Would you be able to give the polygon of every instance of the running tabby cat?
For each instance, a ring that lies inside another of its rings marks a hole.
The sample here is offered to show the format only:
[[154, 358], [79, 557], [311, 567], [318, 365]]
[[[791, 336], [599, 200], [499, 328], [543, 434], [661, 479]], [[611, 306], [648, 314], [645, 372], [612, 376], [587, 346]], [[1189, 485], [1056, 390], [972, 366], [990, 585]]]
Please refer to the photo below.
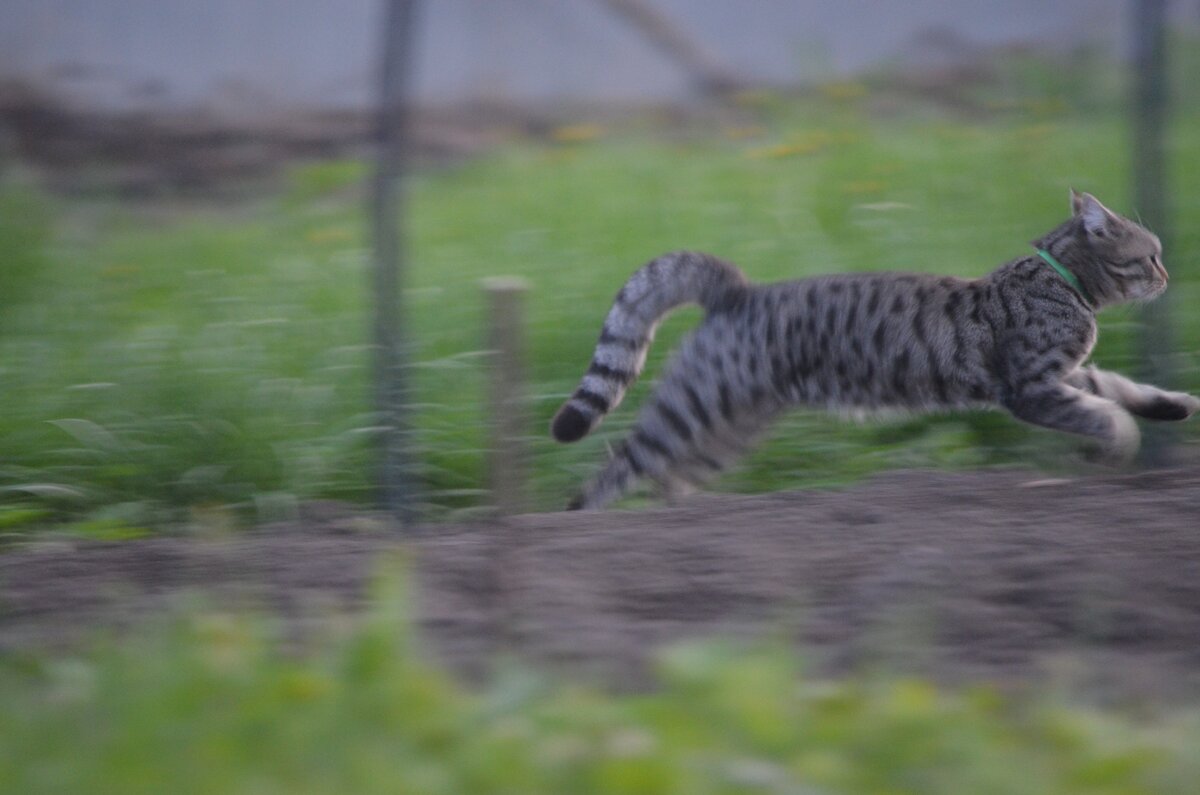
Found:
[[921, 410], [1000, 406], [1022, 421], [1097, 439], [1109, 458], [1124, 460], [1136, 451], [1140, 436], [1132, 415], [1157, 420], [1184, 420], [1200, 408], [1196, 397], [1133, 382], [1113, 372], [1083, 366], [1096, 340], [1095, 312], [1113, 304], [1153, 299], [1167, 287], [1158, 238], [1136, 223], [1111, 212], [1091, 195], [1071, 193], [1073, 217], [1035, 242], [1036, 254], [1019, 258], [976, 280], [916, 274], [870, 273], [821, 277], [763, 285], [750, 284], [737, 267], [707, 254], [681, 251], [656, 258], [635, 273], [618, 293], [604, 323], [591, 363], [578, 387], [552, 420], [553, 437], [571, 443], [588, 434], [620, 401], [641, 370], [657, 325], [670, 310], [690, 302], [703, 306], [707, 316], [681, 345], [630, 433], [570, 507], [600, 509], [646, 477], [672, 495], [698, 486], [726, 467], [781, 412], [798, 404], [846, 410], [900, 409]]

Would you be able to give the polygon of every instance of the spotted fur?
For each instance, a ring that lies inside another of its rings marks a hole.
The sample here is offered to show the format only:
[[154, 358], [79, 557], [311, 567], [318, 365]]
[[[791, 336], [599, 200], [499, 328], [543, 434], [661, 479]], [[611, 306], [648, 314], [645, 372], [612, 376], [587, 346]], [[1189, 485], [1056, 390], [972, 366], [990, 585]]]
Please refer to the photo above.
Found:
[[1091, 195], [1072, 193], [1072, 217], [1033, 244], [1051, 255], [1080, 281], [1079, 291], [1037, 255], [1023, 256], [976, 280], [920, 274], [881, 273], [829, 276], [763, 285], [750, 284], [735, 266], [706, 254], [683, 251], [660, 256], [636, 272], [618, 294], [606, 318], [590, 367], [550, 424], [554, 439], [572, 443], [587, 434], [617, 405], [641, 371], [657, 325], [674, 307], [695, 302], [705, 308], [705, 319], [680, 346], [630, 432], [570, 507], [600, 508], [629, 491], [640, 479], [651, 479], [670, 494], [699, 487], [746, 450], [773, 419], [794, 405], [860, 411], [896, 408], [912, 411], [1000, 406], [1025, 422], [1094, 438], [1110, 458], [1125, 459], [1135, 451], [1140, 437], [1132, 415], [1161, 420], [1184, 420], [1200, 408], [1196, 397], [1135, 383], [1115, 373], [1083, 366], [1096, 341], [1095, 312], [1109, 305], [1154, 298], [1166, 288], [1159, 240], [1145, 228], [1108, 210]]

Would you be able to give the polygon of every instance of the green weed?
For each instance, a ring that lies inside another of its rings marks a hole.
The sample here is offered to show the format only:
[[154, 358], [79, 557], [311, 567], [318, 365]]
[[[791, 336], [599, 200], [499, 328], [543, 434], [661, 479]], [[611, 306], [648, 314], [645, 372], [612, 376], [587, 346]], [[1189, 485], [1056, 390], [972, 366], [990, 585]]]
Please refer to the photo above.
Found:
[[676, 648], [662, 656], [659, 689], [646, 695], [608, 695], [580, 685], [565, 686], [510, 665], [484, 687], [470, 691], [422, 661], [399, 597], [392, 592], [358, 630], [316, 644], [306, 654], [282, 654], [272, 625], [224, 613], [192, 610], [175, 621], [70, 657], [0, 659], [0, 790], [16, 793], [361, 793], [567, 793], [881, 793], [1108, 793], [1165, 795], [1194, 792], [1200, 723], [1186, 714], [1135, 723], [1119, 715], [1077, 708], [1051, 698], [1038, 703], [1006, 697], [988, 689], [946, 690], [918, 680], [852, 680], [836, 683], [808, 678], [792, 654], [775, 647], [740, 648], [704, 642]]

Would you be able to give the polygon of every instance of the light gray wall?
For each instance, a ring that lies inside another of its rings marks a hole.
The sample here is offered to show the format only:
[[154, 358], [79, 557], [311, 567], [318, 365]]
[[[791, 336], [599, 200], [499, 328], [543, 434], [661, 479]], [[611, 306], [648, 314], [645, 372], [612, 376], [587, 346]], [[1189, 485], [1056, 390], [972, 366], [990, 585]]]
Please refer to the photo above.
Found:
[[[371, 100], [382, 0], [0, 0], [0, 76], [19, 77], [52, 87], [75, 100], [110, 108], [203, 106], [233, 114], [264, 114], [301, 107], [364, 107]], [[729, 63], [753, 77], [782, 83], [845, 74], [913, 50], [914, 36], [933, 27], [949, 29], [969, 43], [985, 46], [1025, 41], [1062, 47], [1093, 39], [1119, 47], [1132, 5], [1124, 0], [657, 0], [658, 6]], [[522, 101], [658, 99], [681, 96], [687, 89], [684, 76], [593, 0], [425, 0], [422, 8], [418, 90], [425, 100], [452, 102], [483, 97]]]

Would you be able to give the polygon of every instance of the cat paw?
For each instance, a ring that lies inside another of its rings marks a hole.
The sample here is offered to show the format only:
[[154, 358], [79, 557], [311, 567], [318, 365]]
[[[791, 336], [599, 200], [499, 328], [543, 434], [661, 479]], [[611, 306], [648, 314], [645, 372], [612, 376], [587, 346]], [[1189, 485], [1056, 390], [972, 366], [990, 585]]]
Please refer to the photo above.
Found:
[[1101, 453], [1106, 463], [1116, 466], [1123, 466], [1132, 462], [1140, 446], [1140, 432], [1135, 421], [1132, 416], [1124, 411], [1118, 411], [1111, 414], [1112, 423], [1111, 436], [1104, 442]]
[[1138, 407], [1136, 413], [1143, 418], [1160, 421], [1181, 421], [1187, 419], [1200, 410], [1200, 399], [1189, 394], [1177, 392], [1161, 392], [1145, 405]]
[[1177, 393], [1186, 413], [1184, 419], [1189, 418], [1200, 410], [1200, 398], [1186, 393]]

